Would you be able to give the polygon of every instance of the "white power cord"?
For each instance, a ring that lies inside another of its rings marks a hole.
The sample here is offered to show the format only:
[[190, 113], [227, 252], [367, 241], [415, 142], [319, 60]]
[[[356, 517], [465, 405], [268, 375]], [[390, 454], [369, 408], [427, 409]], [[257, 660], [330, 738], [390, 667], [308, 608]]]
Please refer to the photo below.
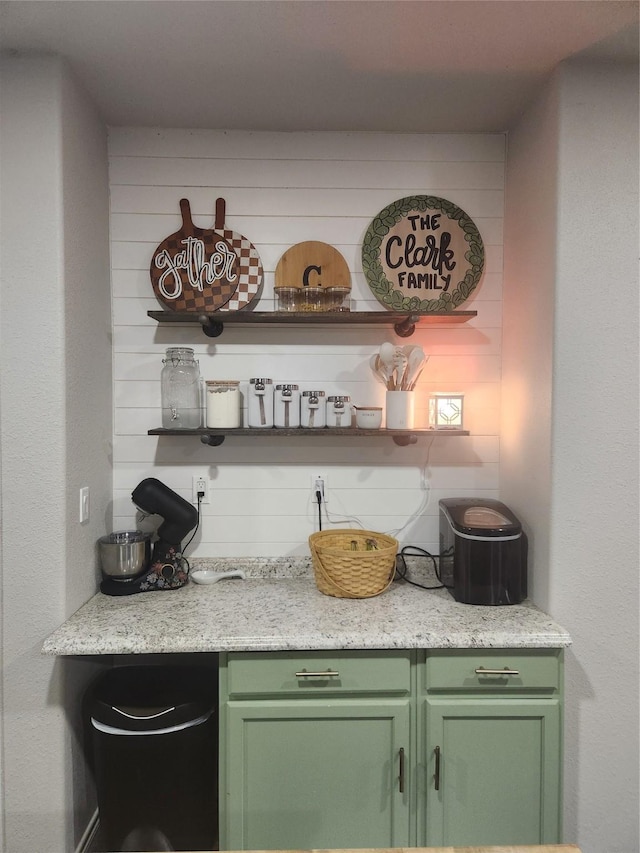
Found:
[[384, 532], [396, 538], [427, 509], [431, 494], [431, 490], [428, 473], [430, 452], [435, 436], [431, 437], [427, 450], [425, 462], [421, 470], [421, 486], [424, 490], [424, 494], [418, 507], [401, 527], [395, 530]]
[[335, 513], [330, 514], [328, 510], [326, 502], [323, 502], [326, 517], [329, 524], [343, 524], [348, 521], [359, 526], [360, 528], [365, 529], [363, 523], [358, 518], [346, 515], [335, 514]]
[[[427, 450], [425, 462], [421, 470], [421, 487], [424, 491], [419, 505], [402, 526], [395, 530], [384, 532], [396, 538], [425, 511], [428, 506], [431, 494], [431, 490], [428, 471], [429, 467], [429, 458], [432, 445], [436, 435], [431, 437]], [[322, 504], [327, 522], [334, 525], [350, 522], [365, 530], [365, 525], [356, 516], [343, 515], [335, 513], [329, 513], [326, 501], [322, 499]]]

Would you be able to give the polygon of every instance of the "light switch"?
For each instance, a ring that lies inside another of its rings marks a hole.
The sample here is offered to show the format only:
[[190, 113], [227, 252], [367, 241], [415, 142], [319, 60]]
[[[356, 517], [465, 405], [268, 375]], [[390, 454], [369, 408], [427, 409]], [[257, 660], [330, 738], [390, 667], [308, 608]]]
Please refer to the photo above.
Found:
[[79, 522], [82, 523], [88, 522], [90, 517], [90, 494], [89, 487], [87, 486], [81, 488], [79, 494]]

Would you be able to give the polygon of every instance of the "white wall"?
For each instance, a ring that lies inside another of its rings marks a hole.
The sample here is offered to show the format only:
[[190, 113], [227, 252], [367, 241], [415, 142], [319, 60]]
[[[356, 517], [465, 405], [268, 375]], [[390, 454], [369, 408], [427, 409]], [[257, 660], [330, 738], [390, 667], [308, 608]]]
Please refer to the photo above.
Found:
[[565, 839], [578, 843], [584, 853], [638, 853], [638, 832], [638, 266], [638, 67], [565, 63], [510, 137], [507, 175], [504, 362], [505, 368], [501, 486], [504, 499], [519, 507], [535, 533], [532, 571], [535, 599], [571, 632], [573, 640], [566, 667]]
[[[95, 540], [111, 522], [111, 365], [106, 132], [93, 109], [61, 63], [54, 59], [9, 60], [2, 62], [2, 284], [1, 345], [2, 589], [3, 847], [8, 853], [59, 852], [73, 850], [96, 804], [86, 772], [78, 720], [80, 694], [94, 667], [88, 662], [46, 659], [39, 654], [43, 639], [96, 591]], [[84, 484], [91, 489], [91, 520], [80, 526], [78, 516], [78, 490]]]
[[[184, 438], [159, 442], [145, 433], [159, 422], [159, 374], [165, 346], [181, 342], [196, 345], [205, 377], [248, 377], [267, 365], [274, 378], [334, 382], [358, 399], [381, 393], [361, 367], [381, 340], [378, 332], [294, 334], [293, 339], [271, 329], [228, 330], [220, 342], [205, 341], [192, 329], [169, 331], [147, 320], [146, 309], [157, 307], [147, 275], [151, 252], [178, 222], [174, 206], [182, 194], [191, 198], [198, 224], [210, 224], [215, 196], [226, 197], [229, 223], [256, 242], [266, 267], [268, 299], [277, 257], [293, 242], [318, 237], [343, 248], [361, 305], [367, 294], [357, 251], [367, 224], [386, 202], [413, 192], [434, 192], [458, 202], [477, 222], [488, 246], [488, 275], [471, 303], [480, 316], [467, 326], [421, 333], [418, 339], [432, 355], [423, 389], [454, 385], [468, 392], [470, 439], [437, 439], [429, 456], [433, 494], [425, 521], [409, 529], [404, 540], [435, 546], [435, 507], [440, 493], [497, 493], [501, 468], [503, 498], [518, 508], [534, 532], [534, 585], [536, 600], [571, 630], [576, 642], [568, 657], [567, 702], [566, 838], [579, 841], [586, 853], [637, 852], [637, 507], [631, 506], [637, 492], [637, 416], [617, 433], [599, 421], [594, 391], [637, 388], [637, 351], [627, 317], [637, 317], [637, 173], [637, 69], [627, 73], [570, 67], [564, 70], [510, 139], [508, 187], [515, 187], [507, 218], [517, 232], [507, 276], [505, 332], [505, 414], [513, 415], [519, 369], [535, 391], [539, 406], [523, 419], [522, 445], [505, 418], [503, 447], [499, 449], [503, 139], [498, 137], [222, 134], [117, 130], [110, 135], [117, 410], [114, 431], [116, 524], [131, 520], [129, 489], [150, 473], [188, 494], [192, 465], [214, 477], [213, 501], [197, 553], [295, 553], [314, 523], [307, 504], [309, 466], [323, 465], [338, 510], [357, 514], [370, 526], [399, 526], [420, 501], [419, 476], [427, 445], [404, 449], [382, 443], [227, 443], [216, 450]], [[81, 662], [52, 663], [39, 657], [40, 641], [95, 590], [93, 542], [111, 524], [108, 443], [111, 437], [105, 156], [101, 125], [58, 62], [3, 62], [2, 187], [2, 372], [0, 376], [3, 608], [3, 708], [5, 847], [9, 852], [73, 849], [92, 802], [84, 798], [82, 758], [71, 721], [86, 672]], [[619, 246], [608, 281], [599, 272], [598, 242], [585, 235], [595, 198], [612, 208], [619, 230], [606, 233]], [[77, 489], [87, 481], [92, 489], [91, 525], [76, 527]], [[597, 301], [607, 282], [628, 282], [616, 300]], [[545, 346], [517, 349], [518, 336], [532, 336], [532, 324]], [[394, 507], [382, 512], [368, 501], [380, 489]], [[552, 337], [550, 308], [554, 283], [558, 288], [558, 319]], [[554, 379], [553, 401], [546, 382], [534, 381], [539, 368]], [[549, 216], [549, 223], [525, 214], [528, 206]], [[512, 292], [529, 301], [525, 311], [509, 299]], [[24, 354], [19, 377], [13, 368], [15, 352]], [[24, 310], [26, 292], [40, 313]], [[40, 484], [35, 500], [29, 484], [36, 475]], [[604, 500], [586, 503], [596, 487]], [[87, 306], [98, 326], [84, 323]], [[27, 238], [37, 229], [37, 252]], [[547, 248], [554, 245], [552, 274]], [[539, 430], [527, 427], [538, 414]]]
[[509, 137], [507, 153], [507, 182], [505, 236], [505, 284], [503, 302], [503, 353], [501, 441], [501, 496], [523, 521], [529, 541], [529, 596], [539, 602], [548, 601], [548, 565], [549, 555], [551, 455], [551, 421], [552, 373], [556, 253], [557, 249], [558, 115], [557, 95], [554, 86], [547, 86]]
[[[327, 476], [330, 512], [358, 517], [367, 528], [390, 531], [400, 529], [422, 502], [420, 471], [429, 456], [431, 497], [427, 510], [401, 534], [401, 541], [438, 551], [437, 500], [444, 495], [498, 495], [504, 136], [318, 133], [240, 133], [112, 128], [109, 135], [115, 358], [115, 434], [114, 441], [116, 525], [127, 528], [134, 520], [131, 490], [142, 478], [153, 474], [190, 499], [192, 473], [205, 472], [212, 480], [211, 499], [191, 553], [200, 556], [268, 556], [308, 554], [307, 538], [318, 522], [310, 498], [310, 475], [317, 469]], [[216, 197], [226, 198], [227, 225], [255, 243], [266, 271], [260, 310], [272, 310], [274, 270], [279, 259], [291, 245], [306, 240], [321, 240], [337, 247], [350, 268], [356, 310], [384, 310], [365, 282], [360, 255], [363, 238], [372, 219], [391, 201], [415, 193], [441, 195], [462, 207], [476, 221], [486, 246], [486, 276], [465, 308], [478, 310], [478, 317], [465, 325], [422, 330], [412, 338], [431, 356], [419, 383], [418, 425], [426, 425], [429, 390], [464, 390], [471, 437], [445, 438], [421, 439], [415, 447], [400, 448], [385, 439], [228, 438], [220, 448], [204, 447], [197, 438], [148, 437], [147, 429], [160, 426], [160, 372], [166, 346], [181, 344], [195, 347], [203, 377], [247, 380], [254, 375], [349, 395], [356, 404], [384, 403], [384, 387], [375, 381], [367, 364], [384, 339], [397, 340], [390, 329], [322, 329], [227, 328], [220, 339], [207, 339], [198, 327], [159, 327], [145, 312], [162, 308], [151, 288], [149, 265], [157, 244], [180, 227], [179, 198], [189, 198], [196, 226], [212, 228]]]

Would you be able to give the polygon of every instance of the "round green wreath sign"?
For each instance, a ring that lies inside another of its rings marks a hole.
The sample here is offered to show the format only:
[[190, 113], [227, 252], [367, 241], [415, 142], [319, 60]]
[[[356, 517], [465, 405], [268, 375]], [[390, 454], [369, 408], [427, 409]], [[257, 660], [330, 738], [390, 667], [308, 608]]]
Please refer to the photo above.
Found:
[[417, 311], [446, 312], [454, 310], [467, 300], [478, 284], [484, 268], [484, 245], [476, 225], [464, 211], [451, 202], [438, 197], [417, 195], [400, 199], [387, 206], [372, 221], [366, 233], [362, 248], [363, 270], [370, 288], [381, 303], [393, 311]]

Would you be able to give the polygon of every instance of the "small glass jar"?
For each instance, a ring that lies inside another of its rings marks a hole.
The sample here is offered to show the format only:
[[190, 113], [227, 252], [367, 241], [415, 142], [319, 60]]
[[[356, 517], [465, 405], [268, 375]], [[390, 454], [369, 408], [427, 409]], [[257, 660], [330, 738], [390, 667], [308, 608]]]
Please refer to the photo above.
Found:
[[298, 385], [290, 384], [276, 385], [274, 399], [274, 426], [277, 428], [298, 428], [300, 425], [300, 401]]
[[274, 390], [272, 380], [268, 378], [251, 378], [249, 382], [247, 408], [247, 419], [249, 428], [272, 428], [274, 425]]
[[161, 391], [162, 427], [166, 429], [198, 429], [202, 424], [200, 375], [198, 362], [194, 358], [194, 350], [186, 347], [167, 348], [161, 375]]
[[297, 310], [303, 312], [314, 312], [326, 310], [325, 292], [323, 288], [307, 287], [303, 287], [299, 289], [297, 299], [298, 303]]
[[241, 407], [239, 381], [233, 380], [211, 380], [206, 382], [206, 426], [214, 428], [239, 428], [241, 424]]
[[349, 287], [339, 286], [330, 286], [325, 289], [326, 310], [332, 312], [346, 312], [350, 311], [350, 295], [351, 291]]
[[332, 428], [351, 428], [351, 423], [352, 413], [349, 396], [336, 395], [327, 397], [326, 426]]
[[293, 312], [297, 310], [297, 295], [300, 289], [293, 287], [281, 287], [275, 289], [275, 292], [277, 300], [277, 310], [283, 312]]
[[324, 428], [326, 425], [326, 400], [324, 391], [303, 391], [300, 400], [300, 426], [303, 428]]

